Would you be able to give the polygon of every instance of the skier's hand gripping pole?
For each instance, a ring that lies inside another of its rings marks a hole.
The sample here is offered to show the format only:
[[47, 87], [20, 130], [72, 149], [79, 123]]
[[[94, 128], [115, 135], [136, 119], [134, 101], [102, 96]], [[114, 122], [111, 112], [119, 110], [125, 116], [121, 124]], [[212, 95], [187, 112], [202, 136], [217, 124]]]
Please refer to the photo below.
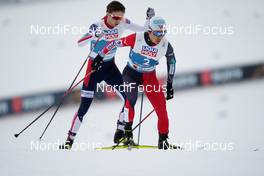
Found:
[[166, 90], [166, 100], [170, 100], [171, 99], [174, 97], [174, 90], [172, 84], [172, 82], [167, 81]]
[[103, 58], [99, 53], [94, 59], [92, 63], [92, 69], [95, 71], [97, 71], [102, 68], [103, 60]]

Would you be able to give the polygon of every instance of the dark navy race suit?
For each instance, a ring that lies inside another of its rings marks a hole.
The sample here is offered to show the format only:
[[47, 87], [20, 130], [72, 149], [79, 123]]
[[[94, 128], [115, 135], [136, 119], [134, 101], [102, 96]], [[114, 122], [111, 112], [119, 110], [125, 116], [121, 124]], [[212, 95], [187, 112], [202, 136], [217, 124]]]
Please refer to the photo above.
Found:
[[[78, 110], [74, 115], [68, 135], [69, 138], [74, 139], [80, 127], [84, 117], [88, 110], [93, 100], [94, 94], [96, 90], [97, 84], [104, 81], [109, 85], [116, 87], [117, 91], [114, 91], [125, 101], [126, 97], [124, 91], [123, 93], [118, 91], [119, 89], [118, 87], [123, 83], [122, 76], [120, 72], [115, 63], [115, 57], [116, 49], [114, 49], [104, 56], [104, 61], [101, 69], [93, 73], [84, 80], [83, 86], [81, 92], [81, 102], [80, 106]], [[91, 52], [87, 67], [86, 74], [90, 73], [92, 70], [91, 65], [93, 60], [101, 49], [111, 40], [120, 38], [125, 29], [129, 29], [133, 31], [144, 31], [146, 27], [140, 26], [133, 23], [126, 19], [120, 22], [120, 24], [112, 28], [107, 22], [107, 17], [106, 16], [99, 21], [100, 22], [95, 23], [90, 26], [90, 32], [83, 36], [78, 42], [79, 46], [86, 45], [91, 41]], [[119, 120], [123, 122], [123, 107], [119, 115]]]

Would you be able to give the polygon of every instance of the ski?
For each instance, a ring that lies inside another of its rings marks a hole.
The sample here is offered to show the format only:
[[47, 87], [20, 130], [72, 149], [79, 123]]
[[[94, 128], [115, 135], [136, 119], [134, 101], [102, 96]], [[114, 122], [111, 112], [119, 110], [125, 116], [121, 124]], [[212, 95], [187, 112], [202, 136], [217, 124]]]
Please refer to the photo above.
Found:
[[94, 149], [97, 150], [106, 150], [121, 149], [125, 149], [129, 150], [134, 149], [158, 149], [158, 148], [157, 146], [147, 145], [120, 145], [115, 147], [115, 145], [111, 146], [105, 147], [99, 147]]
[[[96, 150], [106, 150], [121, 149], [125, 149], [129, 150], [134, 149], [158, 149], [159, 151], [158, 146], [150, 145], [117, 145], [119, 146], [114, 145], [112, 146], [103, 147], [93, 148]], [[179, 146], [175, 146], [173, 147], [166, 150], [185, 150], [181, 147]]]

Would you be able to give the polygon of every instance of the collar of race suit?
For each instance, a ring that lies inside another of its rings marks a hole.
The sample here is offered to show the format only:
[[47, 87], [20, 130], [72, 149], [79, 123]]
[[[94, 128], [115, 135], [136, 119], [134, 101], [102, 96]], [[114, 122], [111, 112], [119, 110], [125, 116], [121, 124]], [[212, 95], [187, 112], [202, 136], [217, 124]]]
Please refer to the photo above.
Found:
[[101, 19], [103, 19], [106, 26], [110, 29], [114, 28], [114, 27], [110, 25], [107, 21], [107, 15], [106, 15]]

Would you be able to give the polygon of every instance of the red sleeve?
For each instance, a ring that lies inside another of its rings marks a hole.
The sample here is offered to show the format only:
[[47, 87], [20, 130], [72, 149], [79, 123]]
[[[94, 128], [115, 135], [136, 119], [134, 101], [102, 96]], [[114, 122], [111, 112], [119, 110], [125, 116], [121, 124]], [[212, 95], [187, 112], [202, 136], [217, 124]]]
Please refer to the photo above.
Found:
[[129, 47], [134, 48], [135, 41], [136, 37], [136, 33], [134, 33], [130, 35], [123, 38], [121, 38], [123, 45], [124, 46], [131, 46]]
[[105, 54], [106, 54], [111, 50], [117, 47], [123, 47], [130, 46], [132, 49], [134, 46], [136, 37], [136, 33], [130, 35], [117, 40], [113, 40], [108, 43], [107, 44], [102, 50], [102, 53]]
[[93, 37], [92, 35], [85, 34], [87, 35], [83, 36], [79, 41], [78, 39], [78, 43], [80, 43]]

